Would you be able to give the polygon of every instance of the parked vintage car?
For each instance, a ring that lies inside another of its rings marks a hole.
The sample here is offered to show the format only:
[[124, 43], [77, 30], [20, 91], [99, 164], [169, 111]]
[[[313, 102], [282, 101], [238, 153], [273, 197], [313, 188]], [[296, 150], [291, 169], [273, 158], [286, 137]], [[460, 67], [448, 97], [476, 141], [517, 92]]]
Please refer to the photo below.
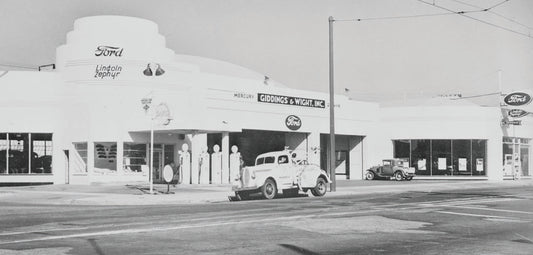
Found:
[[406, 180], [410, 181], [415, 175], [415, 169], [412, 167], [407, 167], [408, 161], [404, 159], [386, 159], [382, 161], [382, 165], [374, 166], [367, 170], [364, 177], [368, 180], [379, 179], [389, 179], [393, 176], [396, 181]]
[[322, 196], [326, 194], [327, 184], [331, 182], [326, 172], [317, 165], [309, 163], [299, 155], [304, 155], [304, 153], [288, 150], [265, 153], [256, 157], [255, 166], [243, 167], [233, 183], [232, 189], [235, 193], [236, 199], [247, 199], [252, 193], [261, 193], [264, 198], [268, 199], [272, 199], [277, 195], [282, 193], [289, 196], [296, 196], [300, 191], [307, 192], [309, 189], [314, 196]]

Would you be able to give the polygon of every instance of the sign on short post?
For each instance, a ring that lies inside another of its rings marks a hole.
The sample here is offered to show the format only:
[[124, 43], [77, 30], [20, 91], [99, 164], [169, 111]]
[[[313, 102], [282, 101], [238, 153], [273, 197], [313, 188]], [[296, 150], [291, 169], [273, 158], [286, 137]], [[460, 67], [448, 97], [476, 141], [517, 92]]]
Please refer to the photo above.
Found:
[[167, 194], [169, 193], [169, 189], [170, 183], [173, 179], [174, 174], [172, 168], [170, 167], [165, 167], [163, 170], [163, 177], [164, 179], [167, 183]]

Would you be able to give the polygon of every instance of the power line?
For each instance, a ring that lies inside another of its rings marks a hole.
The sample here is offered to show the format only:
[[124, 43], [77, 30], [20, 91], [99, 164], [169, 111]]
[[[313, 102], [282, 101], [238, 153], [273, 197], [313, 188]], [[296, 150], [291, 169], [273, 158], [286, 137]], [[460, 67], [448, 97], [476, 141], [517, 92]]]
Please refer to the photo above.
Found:
[[338, 22], [347, 22], [360, 21], [377, 20], [381, 20], [400, 19], [415, 18], [424, 17], [437, 16], [454, 15], [454, 13], [438, 13], [434, 14], [425, 14], [417, 15], [399, 16], [379, 17], [364, 18], [352, 19], [336, 19], [333, 21]]
[[[461, 11], [456, 11], [431, 3], [426, 2], [422, 0], [418, 0], [418, 1], [428, 5], [430, 5], [437, 8], [442, 9], [455, 14], [458, 14], [464, 17], [469, 18], [488, 25], [499, 28], [506, 31], [514, 33], [520, 35], [525, 36], [529, 38], [533, 38], [530, 33], [528, 34], [517, 31], [498, 25], [489, 22], [476, 18], [466, 15], [468, 13]], [[508, 1], [508, 0], [486, 9], [480, 10], [482, 12], [488, 12], [493, 8], [502, 4]]]
[[484, 97], [487, 96], [498, 95], [502, 94], [499, 92], [493, 92], [495, 93], [491, 93], [476, 95], [466, 97], [454, 98], [450, 100], [456, 100], [472, 98]]
[[36, 70], [39, 68], [33, 67], [25, 66], [13, 64], [1, 64], [0, 62], [0, 66], [9, 67], [17, 68], [26, 69]]
[[505, 0], [493, 6], [486, 9], [488, 11], [501, 5], [511, 0]]
[[[530, 30], [533, 30], [533, 27], [531, 27], [525, 24], [519, 22], [511, 18], [507, 17], [492, 10], [489, 10], [488, 12], [499, 17], [504, 19], [517, 25], [519, 25]], [[457, 0], [449, 0], [451, 1], [462, 4], [468, 6], [476, 8], [482, 9], [482, 7], [474, 5]]]

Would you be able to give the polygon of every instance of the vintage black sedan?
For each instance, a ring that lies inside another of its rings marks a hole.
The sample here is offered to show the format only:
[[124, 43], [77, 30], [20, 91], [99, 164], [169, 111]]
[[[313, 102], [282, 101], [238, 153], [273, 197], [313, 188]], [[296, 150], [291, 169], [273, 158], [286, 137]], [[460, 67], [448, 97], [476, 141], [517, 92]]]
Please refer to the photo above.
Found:
[[412, 167], [408, 167], [408, 161], [404, 159], [386, 159], [382, 161], [382, 165], [374, 166], [367, 170], [365, 174], [365, 179], [369, 180], [378, 179], [389, 179], [393, 176], [396, 181], [406, 180], [410, 181], [415, 175], [415, 169]]

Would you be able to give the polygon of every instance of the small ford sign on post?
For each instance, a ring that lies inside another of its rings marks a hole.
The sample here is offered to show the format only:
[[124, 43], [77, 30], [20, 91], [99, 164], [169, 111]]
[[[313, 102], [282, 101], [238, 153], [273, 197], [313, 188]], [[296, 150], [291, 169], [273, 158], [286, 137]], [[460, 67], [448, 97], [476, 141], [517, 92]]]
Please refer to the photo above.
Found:
[[285, 122], [286, 126], [291, 130], [295, 131], [301, 128], [302, 123], [300, 118], [294, 115], [290, 115], [286, 118]]
[[504, 102], [506, 105], [515, 106], [521, 106], [529, 104], [531, 102], [532, 98], [529, 94], [522, 92], [514, 92], [509, 94], [504, 97]]
[[525, 116], [529, 114], [530, 113], [526, 111], [521, 109], [512, 109], [508, 111], [508, 116], [514, 118], [520, 118]]

